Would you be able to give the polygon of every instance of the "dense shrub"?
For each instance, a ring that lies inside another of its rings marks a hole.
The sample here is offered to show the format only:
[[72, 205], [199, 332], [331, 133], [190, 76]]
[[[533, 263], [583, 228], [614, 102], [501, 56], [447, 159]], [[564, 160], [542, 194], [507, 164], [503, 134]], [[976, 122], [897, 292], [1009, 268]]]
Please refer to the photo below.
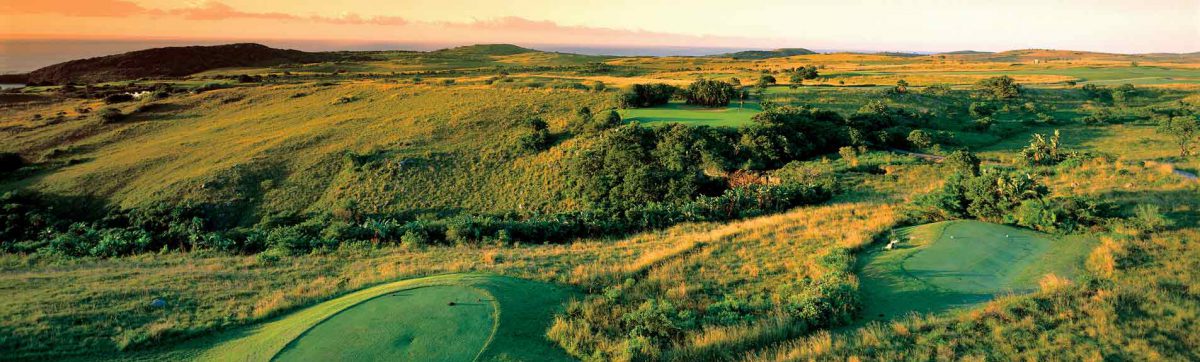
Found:
[[1055, 165], [1067, 159], [1071, 154], [1061, 149], [1061, 145], [1060, 141], [1061, 137], [1059, 131], [1056, 129], [1052, 136], [1047, 136], [1040, 134], [1034, 134], [1028, 146], [1021, 150], [1022, 159], [1026, 164], [1036, 166], [1042, 166]]
[[1000, 100], [1007, 100], [1019, 97], [1023, 92], [1020, 84], [1016, 83], [1014, 79], [1006, 75], [981, 80], [976, 83], [976, 87], [982, 97]]
[[1007, 221], [1022, 226], [1046, 232], [1054, 232], [1061, 233], [1081, 231], [1087, 228], [1103, 224], [1107, 218], [1112, 216], [1111, 206], [1093, 198], [1083, 197], [1057, 197], [1045, 200], [1024, 200], [1013, 212], [1011, 216]]
[[835, 112], [783, 106], [776, 107], [753, 116], [754, 123], [742, 129], [738, 143], [739, 153], [744, 159], [743, 164], [748, 169], [772, 169], [777, 168], [793, 160], [808, 158], [818, 154], [832, 152], [848, 142], [845, 121]]
[[106, 107], [97, 112], [98, 117], [105, 123], [112, 123], [121, 121], [126, 116], [120, 110], [112, 107]]
[[1127, 224], [1134, 229], [1144, 233], [1162, 231], [1167, 229], [1174, 225], [1174, 221], [1162, 213], [1158, 205], [1150, 204], [1138, 204], [1134, 209], [1133, 215], [1127, 219]]
[[722, 81], [701, 79], [690, 84], [684, 92], [687, 104], [696, 105], [707, 107], [722, 107], [727, 105], [737, 97], [737, 92], [731, 84]]
[[106, 104], [113, 104], [127, 102], [131, 101], [135, 98], [131, 94], [125, 93], [121, 93], [119, 94], [114, 94], [107, 96], [104, 100]]
[[635, 108], [650, 107], [667, 104], [674, 95], [678, 89], [670, 84], [636, 84], [620, 93], [618, 100], [620, 108]]
[[525, 133], [518, 137], [517, 147], [524, 152], [536, 153], [547, 149], [552, 143], [553, 139], [548, 129], [548, 124], [539, 118], [532, 118], [524, 122]]
[[945, 184], [941, 190], [918, 198], [906, 212], [907, 216], [918, 221], [935, 221], [969, 217], [995, 222], [1011, 222], [1015, 219], [1012, 214], [1017, 207], [1030, 200], [1040, 202], [1050, 192], [1047, 188], [1028, 175], [1000, 171], [992, 169], [980, 171], [976, 158], [971, 155], [963, 153], [953, 156], [954, 162], [948, 165], [953, 173], [947, 179]]
[[871, 101], [866, 104], [855, 113], [846, 119], [846, 123], [849, 128], [847, 142], [851, 145], [859, 147], [905, 147], [907, 143], [906, 138], [912, 129], [924, 125], [921, 116], [903, 108], [890, 106], [880, 101]]
[[263, 81], [263, 77], [260, 75], [252, 75], [242, 74], [237, 76], [237, 81], [240, 83], [258, 83]]

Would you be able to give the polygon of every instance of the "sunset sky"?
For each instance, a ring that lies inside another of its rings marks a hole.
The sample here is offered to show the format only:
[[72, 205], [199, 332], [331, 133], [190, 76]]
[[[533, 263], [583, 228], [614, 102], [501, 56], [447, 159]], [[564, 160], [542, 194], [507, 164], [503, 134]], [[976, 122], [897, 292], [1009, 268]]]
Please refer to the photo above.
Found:
[[291, 39], [449, 43], [474, 43], [491, 42], [601, 46], [665, 46], [762, 48], [797, 47], [824, 49], [931, 51], [1048, 48], [1134, 53], [1200, 51], [1200, 0], [995, 0], [991, 1], [951, 0], [680, 1], [630, 0], [415, 0], [403, 1], [357, 0], [319, 1], [303, 0], [0, 0], [0, 39], [57, 38], [169, 38], [246, 40]]

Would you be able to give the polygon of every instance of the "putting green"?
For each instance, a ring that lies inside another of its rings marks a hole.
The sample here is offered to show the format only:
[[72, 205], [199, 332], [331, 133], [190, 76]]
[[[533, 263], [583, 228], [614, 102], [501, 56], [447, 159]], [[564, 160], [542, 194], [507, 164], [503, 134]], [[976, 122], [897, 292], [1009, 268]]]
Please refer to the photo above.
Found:
[[1085, 237], [1059, 237], [1030, 230], [976, 221], [963, 220], [936, 223], [900, 229], [895, 236], [901, 241], [895, 250], [876, 249], [867, 252], [859, 261], [860, 282], [863, 298], [865, 320], [886, 320], [912, 312], [940, 312], [985, 302], [1001, 294], [1030, 292], [1037, 289], [1041, 278], [1052, 273], [1063, 278], [1072, 278], [1077, 275], [1087, 254], [1096, 243]]
[[388, 360], [455, 361], [529, 360], [538, 361], [566, 361], [572, 359], [544, 336], [554, 314], [576, 292], [545, 283], [487, 274], [453, 274], [405, 280], [364, 289], [293, 313], [272, 321], [212, 338], [194, 359], [211, 361]]
[[383, 360], [419, 360], [464, 361], [474, 359], [484, 348], [491, 336], [496, 321], [491, 296], [480, 290], [459, 286], [431, 286], [411, 289], [383, 295], [345, 310], [319, 324], [295, 340], [274, 359], [280, 361]]
[[627, 121], [636, 121], [642, 124], [652, 126], [674, 123], [681, 123], [691, 125], [702, 125], [728, 127], [739, 127], [751, 123], [751, 118], [756, 114], [761, 112], [761, 107], [758, 103], [746, 102], [743, 106], [739, 106], [736, 102], [726, 107], [716, 108], [709, 108], [687, 105], [681, 102], [673, 102], [659, 107], [627, 109], [620, 111], [622, 118]]

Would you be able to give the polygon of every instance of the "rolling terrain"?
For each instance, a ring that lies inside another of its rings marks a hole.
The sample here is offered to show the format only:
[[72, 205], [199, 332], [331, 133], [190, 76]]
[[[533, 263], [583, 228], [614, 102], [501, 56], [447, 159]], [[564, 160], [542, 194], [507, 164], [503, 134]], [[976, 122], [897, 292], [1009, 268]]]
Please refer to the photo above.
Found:
[[0, 94], [0, 291], [0, 360], [311, 360], [315, 359], [510, 360], [994, 360], [1199, 359], [1200, 344], [1191, 330], [1200, 320], [1197, 236], [1200, 183], [1182, 176], [1200, 170], [1191, 123], [1200, 113], [1200, 60], [1193, 54], [1126, 55], [1052, 50], [910, 54], [815, 53], [799, 49], [689, 57], [615, 57], [546, 52], [501, 43], [428, 51], [302, 53], [237, 43], [230, 46], [158, 49], [60, 64], [30, 74], [32, 85]]

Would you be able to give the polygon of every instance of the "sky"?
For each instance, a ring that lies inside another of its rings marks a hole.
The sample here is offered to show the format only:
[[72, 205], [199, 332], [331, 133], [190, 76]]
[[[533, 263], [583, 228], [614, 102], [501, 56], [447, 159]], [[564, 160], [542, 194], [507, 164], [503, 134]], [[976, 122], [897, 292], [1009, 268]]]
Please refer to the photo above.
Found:
[[593, 46], [660, 46], [764, 49], [786, 47], [821, 49], [930, 52], [964, 50], [1000, 51], [1013, 49], [1044, 48], [1131, 53], [1200, 51], [1200, 0], [763, 0], [719, 1], [697, 0], [145, 0], [0, 0], [0, 41], [19, 39], [157, 39], [161, 38], [255, 40], [272, 39], [451, 44], [498, 43]]

